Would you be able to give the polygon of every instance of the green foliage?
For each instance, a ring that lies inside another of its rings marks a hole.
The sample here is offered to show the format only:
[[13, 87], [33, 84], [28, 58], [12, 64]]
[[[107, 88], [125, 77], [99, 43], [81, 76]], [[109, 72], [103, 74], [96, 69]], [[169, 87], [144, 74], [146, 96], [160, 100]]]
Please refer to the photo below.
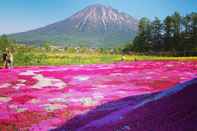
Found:
[[151, 30], [151, 24], [149, 20], [149, 19], [144, 17], [144, 18], [141, 19], [139, 23], [139, 30], [138, 37], [137, 35], [133, 42], [133, 49], [136, 51], [141, 52], [145, 52], [149, 50], [151, 45], [150, 46]]
[[[110, 52], [110, 48], [109, 50], [103, 49], [92, 49], [82, 48], [81, 47], [80, 52], [76, 52], [75, 48], [70, 48], [74, 52], [70, 52], [66, 50], [65, 51], [51, 50], [47, 51], [47, 49], [29, 46], [25, 45], [15, 44], [13, 46], [15, 51], [14, 54], [14, 66], [22, 66], [43, 65], [57, 65], [78, 64], [84, 64], [109, 63], [118, 62], [122, 60], [121, 50], [120, 48], [114, 49], [114, 53], [112, 55]], [[191, 59], [196, 61], [196, 57], [187, 57], [183, 58], [175, 57], [166, 57], [154, 56], [134, 55], [124, 55], [124, 60], [127, 61], [132, 61], [136, 59], [139, 60], [187, 60]], [[129, 45], [128, 48], [132, 48], [132, 44]], [[1, 65], [2, 67], [2, 62]]]
[[181, 16], [178, 12], [175, 12], [174, 14], [165, 18], [164, 21], [159, 20], [157, 17], [152, 21], [146, 18], [142, 18], [139, 23], [139, 32], [137, 36], [135, 38], [133, 42], [133, 45], [128, 45], [123, 49], [129, 51], [127, 50], [138, 52], [166, 52], [177, 53], [174, 55], [197, 55], [196, 51], [197, 47], [197, 13], [192, 13], [185, 16]]
[[45, 42], [43, 45], [43, 49], [44, 47], [48, 52], [51, 48], [50, 47], [51, 44], [49, 42]]
[[[134, 46], [133, 48], [133, 44], [130, 43], [126, 45], [122, 50], [123, 53], [129, 53], [132, 49], [133, 51]], [[136, 48], [136, 47], [135, 46], [135, 48]]]
[[153, 51], [159, 51], [160, 49], [161, 44], [162, 46], [162, 35], [163, 25], [158, 17], [154, 18], [156, 19], [151, 23], [151, 47]]
[[1, 37], [0, 35], [0, 51], [4, 51], [6, 47], [7, 48], [10, 48], [11, 46], [11, 41], [9, 41], [6, 35], [2, 35]]

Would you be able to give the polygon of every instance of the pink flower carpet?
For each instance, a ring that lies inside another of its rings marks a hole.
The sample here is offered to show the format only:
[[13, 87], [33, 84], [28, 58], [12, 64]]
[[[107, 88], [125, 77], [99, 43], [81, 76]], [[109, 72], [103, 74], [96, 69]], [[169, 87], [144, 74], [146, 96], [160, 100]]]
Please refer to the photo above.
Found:
[[[146, 130], [149, 124], [145, 122], [151, 117], [158, 117], [158, 112], [160, 111], [165, 112], [166, 105], [170, 105], [171, 100], [166, 99], [172, 97], [172, 102], [176, 103], [180, 103], [179, 98], [183, 102], [186, 98], [179, 96], [172, 96], [185, 88], [184, 84], [192, 80], [196, 83], [197, 67], [197, 62], [159, 61], [155, 62], [151, 61], [141, 61], [137, 62], [108, 64], [80, 65], [59, 66], [25, 67], [17, 67], [13, 69], [0, 69], [0, 130], [17, 130], [24, 131], [28, 130], [33, 131], [62, 130], [91, 130], [113, 130], [117, 131], [132, 130]], [[155, 124], [161, 125], [162, 120], [158, 119]], [[157, 131], [164, 130], [158, 126]], [[155, 103], [153, 102], [162, 101], [162, 103]], [[197, 87], [194, 83], [191, 87]], [[136, 123], [135, 127], [130, 123]], [[192, 92], [197, 94], [196, 90], [192, 91]], [[196, 105], [189, 105], [194, 108]], [[181, 104], [176, 106], [181, 108]], [[135, 122], [139, 120], [139, 124]], [[149, 109], [153, 112], [151, 113]], [[150, 114], [145, 114], [146, 112]], [[187, 127], [192, 127], [191, 125]], [[192, 116], [197, 114], [190, 115]]]

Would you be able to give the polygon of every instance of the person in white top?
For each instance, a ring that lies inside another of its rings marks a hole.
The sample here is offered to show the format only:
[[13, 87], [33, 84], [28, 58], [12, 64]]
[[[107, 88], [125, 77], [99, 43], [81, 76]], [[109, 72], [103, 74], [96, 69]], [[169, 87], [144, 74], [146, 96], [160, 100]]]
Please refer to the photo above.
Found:
[[6, 62], [5, 67], [6, 68], [13, 68], [13, 55], [10, 50], [7, 50]]

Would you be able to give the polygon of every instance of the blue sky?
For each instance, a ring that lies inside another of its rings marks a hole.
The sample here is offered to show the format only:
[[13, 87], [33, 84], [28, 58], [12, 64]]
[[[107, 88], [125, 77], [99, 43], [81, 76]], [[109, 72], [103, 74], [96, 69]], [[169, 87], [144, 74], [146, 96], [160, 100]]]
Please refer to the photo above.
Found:
[[179, 11], [180, 13], [184, 15], [191, 12], [197, 12], [197, 0], [1, 0], [0, 5], [0, 34], [6, 34], [25, 31], [33, 29], [47, 25], [66, 18], [72, 15], [72, 14], [89, 5], [100, 3], [100, 4], [109, 5], [119, 10], [127, 13], [139, 19], [144, 16], [153, 19], [156, 15], [162, 19], [166, 16], [171, 14], [175, 11]]

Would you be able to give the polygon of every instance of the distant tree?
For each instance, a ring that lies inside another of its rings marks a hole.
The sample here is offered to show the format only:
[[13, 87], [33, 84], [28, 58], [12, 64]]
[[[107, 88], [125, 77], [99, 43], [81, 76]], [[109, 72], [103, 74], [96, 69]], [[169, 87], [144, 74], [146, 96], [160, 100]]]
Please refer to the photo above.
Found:
[[192, 22], [191, 15], [186, 15], [186, 16], [182, 18], [182, 29], [183, 27], [181, 35], [182, 47], [183, 49], [181, 50], [186, 51], [191, 50], [193, 48], [193, 44], [191, 40], [192, 36], [191, 31], [192, 31], [191, 26], [192, 28], [191, 24]]
[[48, 51], [51, 49], [50, 46], [51, 44], [49, 42], [45, 42], [43, 45], [43, 48]]
[[172, 15], [174, 30], [174, 34], [178, 36], [180, 34], [181, 28], [181, 15], [177, 12], [176, 12]]
[[171, 16], [167, 16], [164, 21], [164, 33], [165, 31], [164, 35], [165, 49], [166, 50], [172, 50], [173, 46], [172, 48], [172, 41], [173, 43], [172, 39], [174, 35], [173, 20]]
[[181, 50], [182, 46], [181, 35], [180, 36], [181, 28], [181, 19], [182, 19], [180, 14], [177, 12], [176, 12], [172, 15], [173, 25], [174, 30], [173, 34], [174, 32], [173, 37], [173, 43], [171, 43], [173, 47], [174, 50]]
[[124, 53], [129, 53], [132, 49], [133, 51], [133, 44], [129, 43], [127, 44], [126, 44], [125, 48], [122, 49], [123, 54]]
[[182, 47], [181, 50], [184, 51], [196, 51], [197, 47], [197, 13], [192, 13], [190, 14], [189, 14], [182, 18], [182, 23], [181, 21], [182, 25], [183, 29], [182, 28], [181, 37], [182, 41], [181, 42], [182, 45], [180, 46]]
[[152, 48], [153, 51], [159, 51], [163, 50], [163, 46], [162, 43], [163, 43], [162, 39], [163, 25], [158, 17], [155, 17], [155, 19], [151, 24], [151, 32], [152, 30], [151, 34]]
[[191, 32], [191, 24], [192, 20], [191, 15], [186, 15], [186, 16], [182, 18], [183, 31], [182, 29], [183, 33], [188, 34]]
[[134, 39], [133, 44], [133, 49], [136, 51], [143, 52], [148, 51], [151, 47], [151, 42], [150, 37], [151, 39], [150, 35], [151, 37], [151, 24], [149, 19], [144, 17], [141, 20], [140, 18], [139, 27], [139, 31], [137, 37]]
[[105, 51], [104, 48], [99, 48], [99, 52], [102, 53], [106, 52]]
[[191, 24], [192, 32], [191, 30], [192, 38], [192, 43], [194, 44], [194, 48], [197, 48], [197, 13], [193, 13], [195, 12], [191, 13], [191, 18], [192, 20]]
[[64, 48], [64, 51], [67, 51], [68, 49], [68, 47], [66, 45]]

